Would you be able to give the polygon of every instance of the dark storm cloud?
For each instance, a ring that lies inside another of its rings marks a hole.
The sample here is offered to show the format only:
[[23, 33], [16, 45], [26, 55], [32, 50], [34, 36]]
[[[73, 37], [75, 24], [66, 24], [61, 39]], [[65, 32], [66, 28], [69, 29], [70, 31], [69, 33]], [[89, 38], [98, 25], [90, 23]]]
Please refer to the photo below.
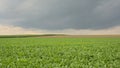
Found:
[[[0, 20], [9, 20], [12, 22], [0, 22], [2, 24], [9, 24], [19, 26], [26, 28], [30, 28], [47, 29], [83, 29], [100, 29], [112, 27], [118, 25], [120, 25], [120, 0], [20, 0], [22, 1], [15, 0], [11, 0], [11, 2], [4, 2], [6, 5], [3, 4], [3, 8], [1, 9], [0, 10]], [[0, 1], [2, 2], [1, 0]]]

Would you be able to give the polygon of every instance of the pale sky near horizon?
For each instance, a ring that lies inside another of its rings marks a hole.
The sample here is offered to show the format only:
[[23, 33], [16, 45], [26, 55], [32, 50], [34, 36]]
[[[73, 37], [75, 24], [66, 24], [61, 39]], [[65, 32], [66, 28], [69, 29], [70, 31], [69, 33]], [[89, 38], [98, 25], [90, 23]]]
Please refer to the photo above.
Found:
[[0, 0], [0, 35], [13, 34], [43, 34], [52, 33], [69, 34], [87, 35], [99, 34], [120, 34], [120, 0]]

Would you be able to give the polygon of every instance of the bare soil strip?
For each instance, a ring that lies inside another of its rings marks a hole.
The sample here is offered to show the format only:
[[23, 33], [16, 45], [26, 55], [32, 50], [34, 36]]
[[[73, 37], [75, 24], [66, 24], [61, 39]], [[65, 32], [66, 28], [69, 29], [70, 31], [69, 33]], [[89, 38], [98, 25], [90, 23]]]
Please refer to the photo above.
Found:
[[41, 36], [39, 37], [46, 38], [120, 38], [120, 35], [66, 35], [62, 36]]
[[51, 35], [47, 34], [49, 35], [1, 35], [0, 38], [31, 38], [29, 37], [38, 38], [120, 38], [120, 35], [59, 35], [49, 34]]

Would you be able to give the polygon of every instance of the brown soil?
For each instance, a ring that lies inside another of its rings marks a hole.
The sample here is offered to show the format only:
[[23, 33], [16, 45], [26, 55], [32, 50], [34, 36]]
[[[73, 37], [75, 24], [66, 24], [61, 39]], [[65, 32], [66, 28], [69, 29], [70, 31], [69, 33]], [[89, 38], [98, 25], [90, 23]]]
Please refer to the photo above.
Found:
[[63, 36], [41, 36], [39, 37], [46, 38], [120, 38], [120, 35], [67, 35]]

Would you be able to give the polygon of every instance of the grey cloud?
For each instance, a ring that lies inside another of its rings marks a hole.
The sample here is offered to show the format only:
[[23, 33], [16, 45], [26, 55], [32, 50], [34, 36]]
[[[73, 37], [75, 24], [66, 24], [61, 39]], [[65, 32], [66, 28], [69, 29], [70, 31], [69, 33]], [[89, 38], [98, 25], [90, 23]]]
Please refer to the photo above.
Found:
[[[17, 26], [20, 26], [25, 28], [29, 28], [46, 29], [82, 29], [100, 29], [112, 27], [118, 25], [120, 25], [120, 1], [118, 0], [20, 0], [22, 1], [16, 0], [10, 0], [14, 2], [9, 2], [9, 4], [3, 5], [7, 7], [7, 9], [4, 9], [4, 12], [0, 12], [0, 19], [16, 19], [14, 18], [20, 19], [11, 23], [3, 23], [5, 24], [9, 24]], [[1, 10], [3, 10], [2, 8]], [[1, 21], [0, 23], [2, 23]]]

